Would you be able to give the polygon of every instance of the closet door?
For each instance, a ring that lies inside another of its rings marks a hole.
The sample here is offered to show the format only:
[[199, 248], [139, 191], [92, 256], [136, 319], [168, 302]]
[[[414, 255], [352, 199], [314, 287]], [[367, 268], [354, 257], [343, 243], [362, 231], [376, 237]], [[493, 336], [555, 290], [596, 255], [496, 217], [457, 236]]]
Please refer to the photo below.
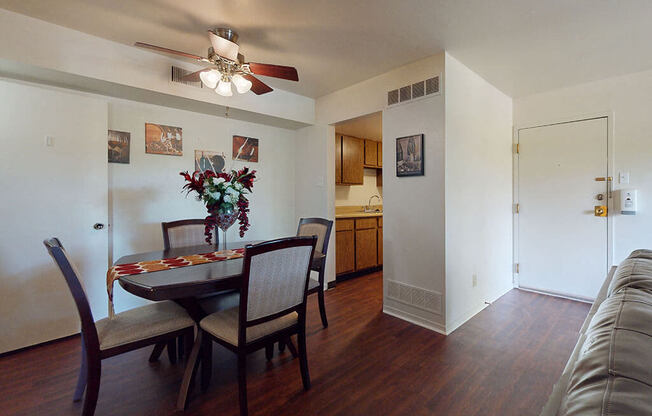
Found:
[[44, 87], [0, 81], [0, 188], [3, 194], [0, 209], [0, 295], [0, 327], [4, 329], [0, 342], [0, 353], [76, 333], [79, 329], [79, 319], [67, 286], [42, 243], [45, 238], [58, 236], [78, 267], [96, 320], [106, 315], [106, 299], [105, 278], [108, 252], [107, 221], [108, 200], [107, 165], [107, 104], [101, 99]]

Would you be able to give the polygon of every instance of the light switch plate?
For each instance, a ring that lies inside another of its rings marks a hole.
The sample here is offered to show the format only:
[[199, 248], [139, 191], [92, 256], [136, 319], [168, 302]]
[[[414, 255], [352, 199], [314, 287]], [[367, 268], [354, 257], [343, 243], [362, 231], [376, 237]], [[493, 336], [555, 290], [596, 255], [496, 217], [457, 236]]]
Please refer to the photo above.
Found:
[[45, 145], [49, 147], [53, 147], [54, 145], [54, 138], [51, 136], [46, 136], [45, 139]]
[[630, 178], [630, 173], [628, 172], [620, 172], [619, 175], [619, 183], [622, 184], [629, 184]]

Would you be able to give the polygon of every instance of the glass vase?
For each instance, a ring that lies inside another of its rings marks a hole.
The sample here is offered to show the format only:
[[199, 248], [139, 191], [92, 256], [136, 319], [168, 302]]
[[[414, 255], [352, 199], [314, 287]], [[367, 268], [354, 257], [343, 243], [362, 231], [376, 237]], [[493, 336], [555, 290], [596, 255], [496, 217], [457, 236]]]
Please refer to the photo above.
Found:
[[229, 204], [228, 206], [223, 206], [218, 209], [215, 213], [215, 217], [217, 226], [222, 232], [222, 250], [227, 250], [227, 238], [226, 240], [227, 231], [235, 222], [239, 215], [239, 211]]

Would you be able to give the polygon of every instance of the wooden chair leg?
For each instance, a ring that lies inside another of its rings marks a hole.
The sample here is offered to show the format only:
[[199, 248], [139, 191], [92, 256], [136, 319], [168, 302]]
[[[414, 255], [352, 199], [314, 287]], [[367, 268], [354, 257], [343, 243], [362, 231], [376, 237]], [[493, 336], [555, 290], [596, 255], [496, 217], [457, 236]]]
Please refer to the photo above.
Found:
[[168, 357], [171, 364], [176, 364], [177, 360], [177, 347], [176, 349], [177, 343], [176, 345], [177, 340], [176, 339], [172, 339], [167, 342], [167, 347]]
[[328, 323], [326, 314], [324, 296], [324, 292], [323, 287], [321, 287], [318, 292], [318, 298], [319, 308], [322, 324], [324, 328], [328, 328]]
[[311, 389], [311, 385], [309, 373], [307, 359], [306, 340], [305, 327], [299, 331], [298, 335], [298, 339], [299, 355], [301, 375], [305, 391]]
[[97, 359], [87, 363], [88, 367], [86, 393], [83, 406], [82, 416], [93, 416], [96, 407], [99, 391], [101, 375], [101, 363], [99, 359]]
[[278, 348], [280, 353], [284, 352], [286, 345], [284, 341], [282, 340], [278, 342]]
[[205, 334], [202, 341], [201, 350], [201, 359], [202, 363], [201, 376], [201, 387], [202, 391], [206, 391], [208, 388], [210, 383], [212, 372], [212, 347], [213, 347], [211, 338]]
[[265, 351], [266, 359], [269, 361], [273, 359], [274, 349], [274, 345], [272, 344], [270, 344], [265, 347]]
[[161, 342], [156, 344], [149, 358], [149, 362], [157, 362], [166, 346], [166, 342]]
[[193, 381], [197, 371], [200, 360], [200, 353], [203, 336], [204, 336], [203, 331], [199, 330], [191, 352], [188, 356], [188, 360], [182, 381], [177, 402], [177, 410], [183, 411], [187, 408], [189, 401], [189, 397], [192, 389]]
[[239, 392], [239, 396], [240, 416], [248, 416], [247, 396], [246, 369], [246, 353], [242, 351], [238, 353], [238, 374]]
[[296, 358], [298, 357], [298, 353], [296, 348], [293, 343], [291, 338], [289, 336], [285, 341], [286, 344], [293, 357]]
[[84, 392], [87, 384], [87, 380], [88, 370], [86, 349], [83, 334], [82, 332], [81, 339], [81, 363], [79, 375], [77, 385], [74, 393], [73, 400], [75, 402], [79, 402], [83, 397]]

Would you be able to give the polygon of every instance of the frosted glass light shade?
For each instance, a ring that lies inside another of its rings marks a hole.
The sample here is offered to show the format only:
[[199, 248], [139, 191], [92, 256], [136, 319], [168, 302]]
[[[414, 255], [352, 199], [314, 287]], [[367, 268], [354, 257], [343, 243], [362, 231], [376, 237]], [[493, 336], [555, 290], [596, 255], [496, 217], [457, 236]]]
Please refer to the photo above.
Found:
[[241, 75], [240, 74], [236, 74], [232, 77], [232, 81], [236, 88], [238, 92], [238, 93], [243, 94], [247, 92], [251, 89], [252, 85], [252, 82], [248, 80]]
[[212, 69], [212, 70], [201, 72], [199, 75], [202, 82], [207, 88], [214, 89], [217, 85], [220, 79], [221, 75], [218, 70]]
[[233, 95], [231, 87], [231, 82], [227, 81], [220, 81], [215, 89], [215, 90], [219, 95], [224, 96], [231, 96]]

